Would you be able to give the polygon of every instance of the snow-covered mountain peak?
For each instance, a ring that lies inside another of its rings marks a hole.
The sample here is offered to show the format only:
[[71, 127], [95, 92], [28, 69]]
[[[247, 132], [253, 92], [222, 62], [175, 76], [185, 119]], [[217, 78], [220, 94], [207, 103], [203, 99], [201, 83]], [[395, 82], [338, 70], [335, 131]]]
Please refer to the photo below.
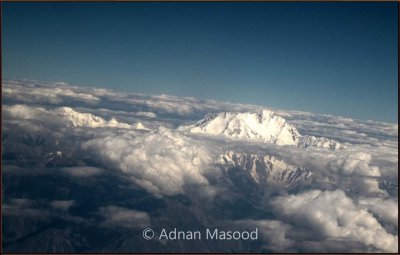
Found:
[[296, 128], [288, 123], [284, 118], [276, 115], [272, 111], [264, 110], [263, 111], [239, 113], [237, 112], [226, 112], [214, 114], [207, 114], [203, 119], [196, 123], [194, 127], [190, 129], [190, 132], [197, 133], [206, 133], [214, 135], [224, 135], [233, 138], [256, 140], [273, 143], [280, 145], [297, 145], [300, 135]]
[[294, 145], [302, 148], [313, 147], [317, 147], [335, 150], [344, 148], [345, 147], [338, 142], [324, 137], [302, 136], [297, 129], [297, 128], [288, 122], [283, 118], [277, 115], [273, 111], [265, 110], [254, 112], [245, 112], [241, 113], [237, 112], [227, 112], [206, 114], [204, 118], [186, 129], [193, 133], [200, 133], [212, 135], [222, 135], [234, 139], [238, 139], [251, 140], [271, 143], [279, 145]]

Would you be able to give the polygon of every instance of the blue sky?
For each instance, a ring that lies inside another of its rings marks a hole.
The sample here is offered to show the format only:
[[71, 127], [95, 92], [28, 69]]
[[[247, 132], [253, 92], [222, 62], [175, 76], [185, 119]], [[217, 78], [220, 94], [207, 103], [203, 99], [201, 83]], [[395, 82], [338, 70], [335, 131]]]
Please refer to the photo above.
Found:
[[283, 109], [307, 111], [397, 123], [398, 93], [398, 50], [397, 3], [276, 3], [270, 2], [254, 3], [127, 3], [123, 2], [113, 3], [2, 3], [2, 57], [3, 79], [28, 79], [44, 81], [63, 81], [73, 85], [103, 87], [126, 91], [153, 94], [167, 94], [254, 104]]

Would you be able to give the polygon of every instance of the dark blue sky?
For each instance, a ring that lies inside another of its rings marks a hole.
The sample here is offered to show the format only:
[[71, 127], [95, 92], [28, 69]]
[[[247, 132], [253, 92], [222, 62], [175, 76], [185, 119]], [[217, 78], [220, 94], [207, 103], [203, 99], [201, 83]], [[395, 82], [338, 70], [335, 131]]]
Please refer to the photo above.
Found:
[[63, 81], [74, 85], [112, 88], [118, 90], [156, 94], [164, 93], [168, 94], [255, 104], [284, 109], [299, 110], [339, 115], [362, 119], [370, 119], [397, 123], [398, 89], [398, 52], [397, 3], [274, 3], [270, 2], [254, 3], [93, 3], [3, 3], [2, 51], [3, 79], [29, 79], [45, 81]]

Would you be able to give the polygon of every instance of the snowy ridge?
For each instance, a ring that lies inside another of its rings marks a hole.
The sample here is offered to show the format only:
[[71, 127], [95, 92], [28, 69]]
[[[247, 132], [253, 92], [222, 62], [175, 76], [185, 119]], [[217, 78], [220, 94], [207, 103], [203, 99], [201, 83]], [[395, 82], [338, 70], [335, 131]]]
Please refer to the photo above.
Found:
[[113, 118], [109, 121], [107, 121], [102, 118], [89, 113], [81, 113], [76, 111], [69, 107], [61, 107], [56, 110], [58, 114], [62, 115], [67, 121], [69, 126], [76, 127], [89, 127], [93, 128], [102, 127], [113, 127], [126, 128], [130, 128], [132, 127], [128, 124], [124, 123], [120, 123], [115, 119]]
[[312, 174], [310, 170], [304, 167], [300, 167], [289, 164], [272, 156], [266, 155], [262, 155], [241, 153], [237, 153], [233, 151], [227, 151], [226, 154], [220, 156], [219, 163], [224, 169], [228, 171], [233, 168], [239, 168], [245, 171], [253, 181], [259, 184], [266, 184], [269, 180], [280, 184], [284, 186], [288, 186], [295, 182], [309, 178]]
[[133, 129], [146, 129], [141, 123], [137, 123], [135, 127], [131, 125], [125, 123], [119, 122], [114, 118], [112, 118], [108, 121], [98, 116], [96, 116], [90, 113], [80, 113], [69, 107], [61, 107], [56, 109], [56, 113], [66, 119], [68, 126], [76, 128], [77, 127], [87, 127], [91, 128], [108, 127], [116, 128]]
[[302, 136], [297, 129], [283, 118], [268, 110], [262, 110], [264, 111], [239, 113], [235, 112], [228, 112], [208, 114], [194, 125], [188, 127], [189, 132], [196, 133], [203, 133], [213, 135], [223, 135], [230, 138], [250, 140], [254, 140], [281, 145], [292, 145], [304, 148], [312, 146], [316, 147], [327, 148], [333, 150], [341, 149], [344, 147], [336, 141], [322, 137], [320, 139], [313, 136]]

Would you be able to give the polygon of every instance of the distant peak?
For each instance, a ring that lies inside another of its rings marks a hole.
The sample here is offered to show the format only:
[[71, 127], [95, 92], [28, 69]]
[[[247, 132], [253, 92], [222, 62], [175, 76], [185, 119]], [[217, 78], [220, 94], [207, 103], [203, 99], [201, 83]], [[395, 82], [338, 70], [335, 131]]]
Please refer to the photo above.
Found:
[[142, 123], [138, 123], [135, 127], [126, 123], [120, 122], [115, 118], [113, 117], [108, 121], [98, 116], [94, 115], [90, 113], [82, 113], [77, 111], [70, 107], [64, 107], [57, 108], [56, 112], [60, 115], [67, 120], [67, 125], [73, 127], [103, 128], [106, 127], [111, 128], [115, 128], [134, 129], [147, 130]]

